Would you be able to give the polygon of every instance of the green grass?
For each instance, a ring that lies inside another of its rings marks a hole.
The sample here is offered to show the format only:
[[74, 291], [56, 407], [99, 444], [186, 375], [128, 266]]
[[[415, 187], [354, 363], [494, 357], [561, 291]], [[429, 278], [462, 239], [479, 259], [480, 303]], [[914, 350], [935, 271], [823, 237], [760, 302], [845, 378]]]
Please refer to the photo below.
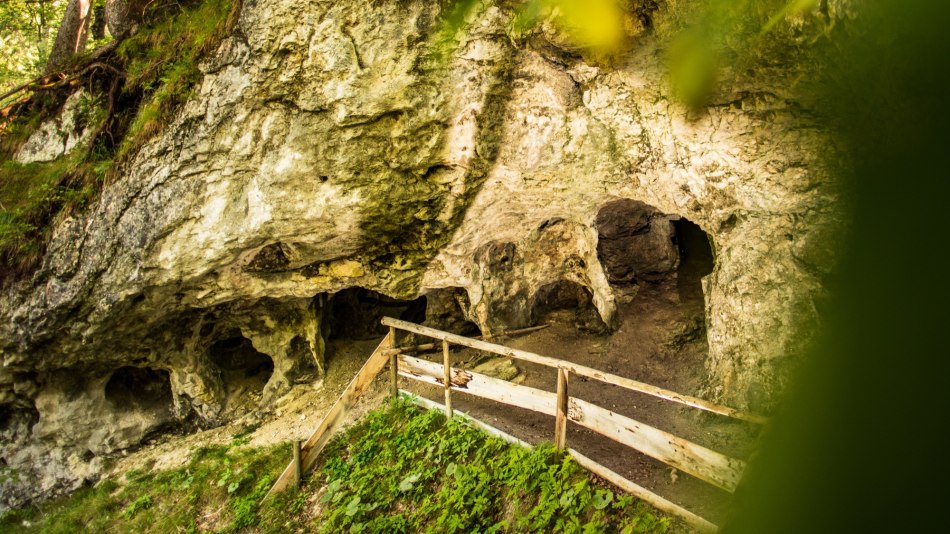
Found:
[[42, 257], [52, 220], [64, 210], [81, 209], [97, 194], [103, 171], [99, 165], [82, 161], [83, 151], [78, 150], [70, 155], [47, 163], [20, 164], [10, 160], [0, 162], [0, 264], [3, 268], [0, 282], [21, 272], [32, 269]]
[[141, 470], [127, 473], [123, 483], [107, 480], [94, 487], [86, 487], [70, 496], [50, 504], [9, 512], [0, 521], [0, 532], [72, 533], [77, 532], [192, 532], [209, 529], [221, 532], [233, 532], [257, 522], [258, 504], [290, 457], [290, 448], [287, 444], [266, 448], [237, 447], [247, 439], [236, 439], [230, 445], [198, 449], [187, 465], [179, 469], [164, 471]]
[[458, 419], [447, 421], [439, 411], [421, 411], [402, 399], [373, 412], [331, 441], [311, 476], [299, 490], [289, 490], [261, 504], [262, 499], [290, 457], [289, 445], [260, 449], [237, 447], [248, 439], [238, 434], [230, 446], [198, 449], [187, 466], [171, 471], [136, 471], [128, 473], [124, 485], [108, 480], [49, 505], [12, 512], [0, 520], [0, 532], [187, 532], [202, 531], [295, 532], [493, 532], [660, 533], [668, 531], [671, 521], [647, 506], [599, 484], [567, 456], [546, 445], [530, 449], [512, 445], [474, 429]]
[[670, 520], [659, 516], [653, 510], [627, 496], [599, 486], [570, 457], [545, 444], [530, 450], [484, 434], [458, 419], [447, 421], [439, 411], [420, 411], [404, 400], [372, 413], [329, 445], [323, 462], [305, 491], [318, 488], [320, 510], [308, 525], [322, 532], [599, 532], [666, 532]]

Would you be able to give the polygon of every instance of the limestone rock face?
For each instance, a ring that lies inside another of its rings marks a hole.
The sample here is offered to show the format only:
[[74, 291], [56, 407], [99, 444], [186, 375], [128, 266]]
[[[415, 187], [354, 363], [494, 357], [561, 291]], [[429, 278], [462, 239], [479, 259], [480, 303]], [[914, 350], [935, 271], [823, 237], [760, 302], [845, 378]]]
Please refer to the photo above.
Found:
[[[615, 323], [617, 310], [611, 282], [676, 268], [671, 221], [684, 217], [702, 227], [715, 246], [715, 268], [704, 281], [709, 348], [707, 396], [738, 407], [768, 408], [816, 328], [823, 278], [833, 269], [837, 193], [824, 162], [832, 143], [783, 85], [747, 85], [741, 93], [725, 94], [699, 114], [677, 105], [667, 85], [660, 46], [645, 32], [621, 66], [594, 66], [550, 43], [524, 44], [510, 34], [512, 14], [497, 6], [478, 7], [448, 48], [440, 47], [440, 3], [411, 0], [347, 3], [262, 0], [245, 3], [237, 29], [202, 66], [205, 76], [165, 133], [147, 145], [87, 213], [59, 222], [40, 271], [5, 292], [0, 301], [0, 401], [9, 413], [32, 413], [36, 424], [0, 450], [9, 463], [21, 443], [47, 440], [100, 453], [137, 441], [167, 418], [192, 414], [209, 425], [221, 417], [233, 386], [220, 362], [223, 346], [273, 364], [260, 398], [265, 405], [300, 380], [312, 380], [324, 370], [324, 324], [334, 293], [357, 286], [402, 300], [439, 293], [442, 321], [475, 323], [484, 333], [528, 325], [539, 290], [565, 280], [586, 289], [605, 326]], [[108, 406], [107, 385], [124, 366], [168, 382], [170, 405], [119, 417], [100, 431], [67, 437], [82, 422], [68, 415]], [[609, 247], [632, 250], [632, 259], [600, 261]], [[637, 208], [628, 220], [607, 216], [617, 205]]]
[[101, 106], [97, 100], [84, 90], [79, 90], [71, 95], [65, 103], [62, 111], [58, 117], [46, 121], [27, 140], [14, 156], [15, 161], [22, 163], [49, 162], [69, 153], [74, 149], [88, 142], [95, 129], [95, 118], [101, 111]]

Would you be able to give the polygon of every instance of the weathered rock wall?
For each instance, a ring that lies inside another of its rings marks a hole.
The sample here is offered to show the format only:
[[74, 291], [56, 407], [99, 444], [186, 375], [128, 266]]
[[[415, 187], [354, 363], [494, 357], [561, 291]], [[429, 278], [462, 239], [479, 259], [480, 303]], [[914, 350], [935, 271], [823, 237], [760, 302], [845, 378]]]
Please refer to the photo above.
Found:
[[716, 266], [704, 285], [709, 348], [707, 395], [738, 407], [768, 408], [775, 402], [789, 367], [799, 358], [819, 319], [814, 300], [823, 296], [822, 278], [832, 269], [837, 191], [823, 162], [832, 146], [826, 133], [782, 85], [746, 83], [699, 113], [680, 107], [670, 94], [658, 42], [645, 31], [621, 66], [596, 66], [558, 48], [543, 33], [528, 45], [511, 36], [511, 12], [490, 5], [476, 10], [447, 58], [432, 53], [442, 15], [436, 4], [419, 1], [348, 3], [264, 0], [246, 3], [237, 30], [203, 66], [204, 79], [164, 135], [147, 145], [89, 213], [60, 222], [40, 272], [0, 298], [0, 396], [11, 411], [36, 407], [45, 435], [57, 434], [58, 404], [39, 400], [62, 394], [61, 373], [91, 377], [75, 395], [95, 398], [111, 370], [126, 364], [168, 371], [177, 414], [192, 411], [212, 423], [223, 408], [221, 374], [208, 359], [210, 345], [237, 332], [275, 362], [263, 399], [272, 399], [310, 369], [323, 370], [322, 322], [328, 294], [356, 285], [405, 300], [441, 288], [463, 288], [466, 317], [487, 331], [527, 324], [537, 289], [562, 279], [588, 287], [604, 322], [615, 322], [615, 298], [598, 255], [597, 214], [603, 205], [621, 198], [640, 200], [672, 218], [685, 217], [701, 226], [713, 239]]

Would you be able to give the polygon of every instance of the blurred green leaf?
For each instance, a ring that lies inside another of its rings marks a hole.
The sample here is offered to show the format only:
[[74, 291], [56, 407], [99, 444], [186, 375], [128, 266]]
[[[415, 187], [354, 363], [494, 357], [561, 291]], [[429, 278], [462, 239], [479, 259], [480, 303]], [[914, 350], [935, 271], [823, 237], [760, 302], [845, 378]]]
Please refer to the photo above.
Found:
[[685, 31], [671, 43], [667, 57], [669, 72], [674, 94], [678, 100], [693, 108], [699, 107], [705, 104], [708, 97], [715, 85], [719, 66], [719, 59], [717, 50], [709, 44], [709, 40], [696, 31]]

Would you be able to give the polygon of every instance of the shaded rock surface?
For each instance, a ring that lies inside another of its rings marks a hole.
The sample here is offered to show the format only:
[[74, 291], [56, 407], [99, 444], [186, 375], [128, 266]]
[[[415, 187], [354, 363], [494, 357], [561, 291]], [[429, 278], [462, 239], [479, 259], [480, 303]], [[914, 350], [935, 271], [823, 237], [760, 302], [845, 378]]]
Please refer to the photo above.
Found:
[[621, 66], [592, 65], [548, 41], [523, 43], [510, 34], [512, 13], [491, 4], [474, 10], [447, 57], [433, 53], [442, 15], [437, 3], [395, 0], [361, 4], [263, 0], [245, 3], [237, 29], [202, 66], [204, 77], [165, 134], [146, 145], [89, 211], [60, 222], [40, 270], [0, 297], [0, 394], [10, 436], [0, 447], [7, 465], [26, 474], [37, 459], [26, 452], [54, 445], [62, 459], [41, 474], [44, 487], [75, 484], [89, 471], [72, 467], [74, 459], [130, 445], [167, 420], [165, 408], [123, 417], [108, 407], [107, 386], [114, 370], [127, 366], [169, 379], [171, 417], [215, 424], [226, 411], [229, 373], [213, 360], [213, 346], [234, 339], [273, 362], [258, 402], [270, 403], [300, 381], [319, 381], [325, 369], [325, 347], [335, 295], [355, 287], [406, 303], [426, 294], [438, 304], [419, 318], [454, 329], [474, 325], [485, 334], [530, 325], [545, 288], [564, 281], [582, 289], [605, 332], [617, 323], [614, 285], [674, 270], [679, 262], [672, 222], [686, 217], [709, 235], [716, 255], [713, 271], [703, 279], [709, 352], [705, 395], [738, 407], [769, 408], [819, 324], [815, 301], [824, 297], [823, 279], [833, 270], [837, 191], [824, 161], [834, 144], [806, 109], [775, 80], [718, 95], [714, 104], [696, 115], [675, 102], [668, 87], [658, 42], [644, 32]]

